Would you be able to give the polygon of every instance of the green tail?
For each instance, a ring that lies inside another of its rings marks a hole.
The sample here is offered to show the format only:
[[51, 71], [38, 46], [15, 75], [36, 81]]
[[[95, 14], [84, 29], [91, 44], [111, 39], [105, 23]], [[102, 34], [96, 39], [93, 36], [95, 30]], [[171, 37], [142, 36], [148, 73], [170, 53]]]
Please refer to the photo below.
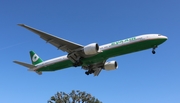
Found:
[[30, 51], [30, 55], [31, 59], [33, 65], [36, 65], [44, 61], [35, 53], [36, 52]]

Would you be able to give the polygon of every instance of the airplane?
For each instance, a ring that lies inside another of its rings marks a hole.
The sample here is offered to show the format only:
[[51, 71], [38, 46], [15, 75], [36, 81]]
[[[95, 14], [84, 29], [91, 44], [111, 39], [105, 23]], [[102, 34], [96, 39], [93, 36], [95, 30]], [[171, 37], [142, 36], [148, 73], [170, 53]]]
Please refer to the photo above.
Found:
[[58, 49], [63, 50], [61, 51], [67, 52], [67, 55], [62, 56], [48, 60], [44, 61], [34, 52], [30, 50], [30, 55], [32, 64], [30, 64], [18, 61], [13, 61], [13, 62], [26, 67], [31, 71], [35, 71], [36, 73], [40, 75], [44, 72], [53, 71], [59, 70], [71, 67], [77, 67], [81, 66], [83, 68], [82, 69], [86, 70], [85, 75], [94, 74], [94, 76], [98, 76], [102, 69], [103, 70], [108, 70], [106, 71], [114, 70], [118, 68], [118, 65], [116, 61], [107, 61], [109, 58], [122, 55], [140, 51], [153, 48], [152, 49], [152, 54], [156, 54], [155, 50], [157, 47], [168, 39], [169, 38], [160, 34], [147, 34], [136, 36], [129, 38], [117, 41], [103, 45], [99, 46], [98, 43], [91, 43], [85, 46], [72, 42], [44, 32], [31, 27], [24, 24], [18, 24], [18, 25], [27, 29], [31, 31], [40, 36], [40, 38], [53, 45]]

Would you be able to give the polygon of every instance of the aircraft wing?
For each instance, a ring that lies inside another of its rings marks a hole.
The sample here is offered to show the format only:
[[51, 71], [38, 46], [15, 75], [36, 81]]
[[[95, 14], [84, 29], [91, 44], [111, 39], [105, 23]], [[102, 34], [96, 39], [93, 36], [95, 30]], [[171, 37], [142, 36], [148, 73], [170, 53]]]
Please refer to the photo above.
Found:
[[83, 47], [83, 46], [79, 44], [75, 43], [72, 42], [61, 38], [55, 36], [44, 32], [33, 28], [24, 24], [18, 24], [18, 25], [23, 27], [35, 33], [40, 36], [40, 38], [44, 39], [47, 43], [49, 43], [53, 45], [59, 49], [63, 51], [65, 51], [69, 53], [70, 53], [78, 49], [84, 48]]

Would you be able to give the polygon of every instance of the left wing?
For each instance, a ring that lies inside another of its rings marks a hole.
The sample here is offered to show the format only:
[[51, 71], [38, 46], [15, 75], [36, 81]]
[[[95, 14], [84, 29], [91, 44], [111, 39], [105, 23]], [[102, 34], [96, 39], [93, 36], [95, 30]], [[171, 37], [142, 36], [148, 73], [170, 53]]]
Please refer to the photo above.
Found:
[[37, 34], [38, 35], [47, 42], [53, 45], [59, 49], [62, 49], [60, 50], [65, 51], [69, 53], [73, 53], [72, 52], [77, 50], [83, 48], [83, 46], [79, 44], [75, 43], [72, 42], [61, 38], [55, 36], [44, 32], [33, 28], [29, 26], [22, 24], [18, 24], [18, 25], [23, 27]]

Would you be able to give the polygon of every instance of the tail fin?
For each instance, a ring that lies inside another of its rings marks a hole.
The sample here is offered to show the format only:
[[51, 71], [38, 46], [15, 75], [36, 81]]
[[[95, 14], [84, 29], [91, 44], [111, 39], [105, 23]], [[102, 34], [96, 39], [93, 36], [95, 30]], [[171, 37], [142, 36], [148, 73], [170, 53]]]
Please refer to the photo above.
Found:
[[44, 61], [35, 53], [36, 52], [30, 51], [30, 57], [33, 65], [36, 65]]

